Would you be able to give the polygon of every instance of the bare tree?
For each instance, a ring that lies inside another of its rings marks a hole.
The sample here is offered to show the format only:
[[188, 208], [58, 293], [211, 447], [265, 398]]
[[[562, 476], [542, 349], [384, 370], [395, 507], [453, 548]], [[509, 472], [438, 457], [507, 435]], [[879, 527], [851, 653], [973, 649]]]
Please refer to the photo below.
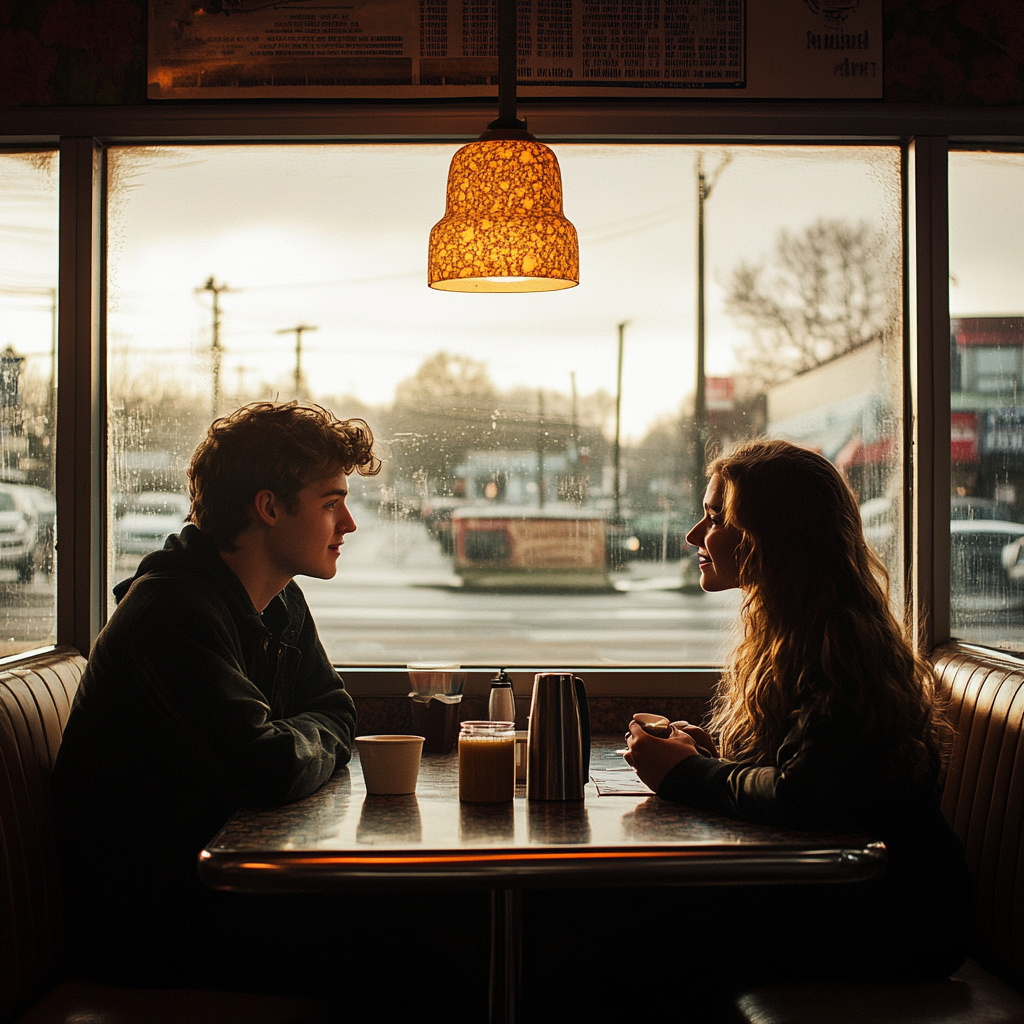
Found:
[[396, 405], [431, 410], [449, 409], [453, 406], [468, 409], [486, 408], [494, 403], [495, 389], [488, 375], [486, 364], [462, 355], [440, 351], [425, 360], [413, 376], [397, 383], [395, 397]]
[[890, 248], [883, 233], [862, 222], [855, 225], [839, 220], [820, 219], [799, 234], [780, 231], [770, 267], [741, 262], [733, 271], [726, 298], [726, 311], [750, 332], [750, 345], [736, 353], [749, 381], [768, 386], [803, 370], [810, 369], [875, 338], [883, 331], [892, 313], [886, 271]]
[[444, 495], [454, 486], [456, 470], [471, 451], [536, 451], [541, 430], [545, 452], [562, 453], [574, 449], [579, 462], [574, 473], [580, 474], [579, 465], [603, 465], [605, 440], [600, 428], [615, 400], [603, 392], [579, 396], [574, 417], [572, 398], [553, 389], [518, 386], [501, 392], [490, 378], [485, 363], [460, 354], [441, 351], [427, 357], [413, 375], [397, 383], [393, 407], [380, 411], [381, 437], [388, 441], [387, 472], [396, 480], [420, 479]]
[[397, 383], [393, 407], [383, 418], [385, 428], [381, 435], [389, 439], [388, 473], [395, 479], [413, 479], [418, 476], [430, 481], [444, 494], [452, 484], [456, 468], [469, 451], [485, 445], [492, 430], [492, 416], [497, 400], [495, 387], [487, 372], [486, 364], [462, 355], [441, 351], [427, 358], [412, 376]]

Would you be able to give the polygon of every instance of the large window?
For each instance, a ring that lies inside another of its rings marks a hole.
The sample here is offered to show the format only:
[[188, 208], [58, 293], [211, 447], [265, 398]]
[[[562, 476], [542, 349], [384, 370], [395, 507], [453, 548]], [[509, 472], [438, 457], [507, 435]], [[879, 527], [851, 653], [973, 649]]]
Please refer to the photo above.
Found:
[[1019, 650], [1024, 639], [1024, 331], [1024, 261], [1021, 250], [1024, 227], [1024, 153], [956, 152], [950, 154], [950, 252], [952, 489], [951, 502], [951, 621], [953, 636]]
[[55, 508], [53, 496], [57, 303], [57, 159], [55, 151], [0, 152], [0, 657], [54, 642], [55, 634], [54, 546]]
[[[863, 504], [873, 537], [900, 581], [901, 233], [899, 154], [897, 147], [616, 145], [558, 145], [568, 214], [581, 236], [581, 284], [569, 293], [461, 296], [426, 289], [426, 237], [443, 212], [445, 177], [455, 145], [409, 145], [114, 147], [108, 153], [108, 341], [110, 420], [110, 570], [115, 579], [131, 573], [140, 556], [181, 524], [187, 456], [212, 417], [253, 399], [302, 397], [368, 421], [383, 444], [387, 467], [381, 477], [354, 481], [353, 508], [360, 529], [347, 543], [334, 581], [301, 580], [328, 651], [341, 664], [393, 664], [436, 657], [468, 664], [672, 664], [716, 661], [735, 620], [737, 594], [703, 595], [684, 538], [703, 489], [701, 438], [721, 445], [755, 432], [785, 436], [822, 451], [842, 468]], [[695, 422], [698, 167], [705, 178], [706, 421]]]

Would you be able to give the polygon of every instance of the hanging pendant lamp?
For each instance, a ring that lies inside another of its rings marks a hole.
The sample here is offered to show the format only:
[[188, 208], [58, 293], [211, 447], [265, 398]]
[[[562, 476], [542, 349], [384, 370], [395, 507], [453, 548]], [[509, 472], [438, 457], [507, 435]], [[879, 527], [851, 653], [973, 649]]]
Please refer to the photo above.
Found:
[[516, 0], [501, 0], [499, 11], [499, 116], [478, 139], [455, 153], [449, 170], [445, 216], [430, 232], [427, 284], [437, 290], [472, 292], [526, 292], [559, 290], [577, 286], [579, 278], [578, 240], [574, 226], [563, 216], [561, 174], [555, 154], [526, 130], [526, 121], [516, 118]]

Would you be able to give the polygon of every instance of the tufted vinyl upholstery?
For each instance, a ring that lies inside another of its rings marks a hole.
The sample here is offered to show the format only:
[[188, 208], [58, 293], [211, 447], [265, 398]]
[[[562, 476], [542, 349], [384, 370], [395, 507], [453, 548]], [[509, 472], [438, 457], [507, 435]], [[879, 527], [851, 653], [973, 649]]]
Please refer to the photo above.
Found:
[[1024, 987], [1024, 767], [1024, 746], [1021, 742], [1024, 725], [1024, 661], [948, 647], [937, 652], [935, 663], [950, 703], [948, 715], [958, 734], [943, 787], [943, 811], [964, 843], [968, 862], [978, 889], [977, 957], [1019, 986]]
[[313, 1024], [333, 1019], [328, 1008], [319, 1001], [242, 993], [131, 989], [95, 984], [79, 979], [60, 979], [62, 948], [61, 896], [52, 817], [50, 773], [86, 662], [75, 650], [66, 647], [0, 669], [0, 1021], [7, 1022], [20, 1010], [30, 1007], [18, 1020], [24, 1024]]
[[0, 672], [0, 900], [0, 933], [3, 937], [3, 969], [0, 973], [0, 1018], [38, 993], [55, 974], [61, 953], [61, 901], [51, 812], [49, 775], [86, 661], [74, 651], [63, 649]]
[[1024, 998], [1017, 989], [1024, 988], [1024, 689], [1024, 660], [967, 645], [950, 645], [935, 652], [933, 659], [956, 735], [943, 786], [943, 811], [964, 843], [969, 866], [976, 882], [978, 898], [976, 954], [950, 981], [912, 986], [857, 984], [786, 985], [743, 993], [733, 1008], [745, 1024], [861, 1024], [1024, 1024]]

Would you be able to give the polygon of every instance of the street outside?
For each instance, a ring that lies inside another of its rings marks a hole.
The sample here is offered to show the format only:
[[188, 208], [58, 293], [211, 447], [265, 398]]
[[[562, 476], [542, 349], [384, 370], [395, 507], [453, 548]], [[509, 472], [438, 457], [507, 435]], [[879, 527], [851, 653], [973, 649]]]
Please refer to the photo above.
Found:
[[[680, 562], [636, 562], [614, 576], [618, 591], [593, 593], [503, 593], [463, 590], [450, 561], [418, 520], [381, 519], [374, 508], [354, 506], [357, 532], [346, 539], [334, 580], [298, 579], [311, 607], [322, 640], [332, 660], [340, 664], [401, 664], [422, 659], [498, 666], [504, 664], [555, 665], [719, 662], [737, 616], [738, 594], [684, 594], [679, 591]], [[13, 571], [0, 573], [0, 636], [8, 653], [53, 641], [53, 580], [38, 572], [31, 584], [16, 584]], [[121, 556], [112, 582], [129, 576], [139, 560], [134, 556]]]
[[[680, 562], [635, 561], [613, 575], [617, 590], [597, 593], [498, 593], [463, 589], [447, 557], [418, 520], [379, 519], [375, 508], [353, 507], [358, 528], [342, 549], [337, 576], [332, 581], [299, 577], [329, 656], [338, 664], [402, 664], [423, 659], [486, 665], [562, 665], [720, 664], [738, 617], [739, 593], [707, 594], [680, 592]], [[13, 570], [0, 572], [0, 650], [8, 654], [54, 641], [54, 580], [38, 571], [30, 584], [18, 584]], [[1020, 613], [986, 615], [963, 632], [972, 640], [995, 645], [1021, 639]], [[139, 558], [122, 555], [114, 575], [115, 581], [130, 575]]]
[[329, 655], [339, 664], [394, 663], [433, 659], [484, 665], [520, 664], [552, 665], [718, 662], [736, 617], [738, 595], [681, 594], [679, 562], [638, 562], [614, 576], [621, 591], [590, 593], [500, 593], [462, 589], [449, 559], [416, 520], [382, 520], [370, 509], [353, 508], [358, 528], [342, 548], [338, 574], [332, 582], [299, 578]]

